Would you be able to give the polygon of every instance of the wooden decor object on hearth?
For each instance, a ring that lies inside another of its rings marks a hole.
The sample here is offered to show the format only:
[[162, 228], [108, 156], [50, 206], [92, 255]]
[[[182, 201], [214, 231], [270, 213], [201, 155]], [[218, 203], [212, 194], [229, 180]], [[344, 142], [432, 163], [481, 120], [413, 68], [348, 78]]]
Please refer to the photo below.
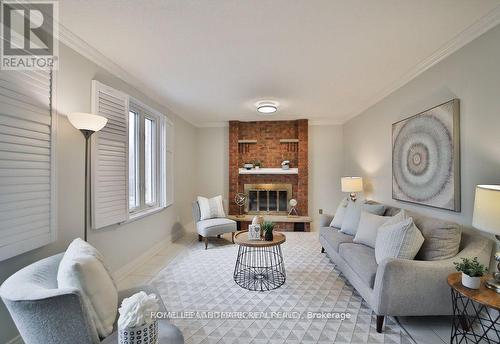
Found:
[[250, 151], [250, 145], [252, 144], [256, 144], [257, 142], [257, 140], [238, 140], [238, 150], [240, 154], [243, 153], [249, 153]]
[[297, 139], [280, 139], [280, 144], [282, 144], [286, 145], [286, 151], [289, 152], [298, 152], [299, 140]]

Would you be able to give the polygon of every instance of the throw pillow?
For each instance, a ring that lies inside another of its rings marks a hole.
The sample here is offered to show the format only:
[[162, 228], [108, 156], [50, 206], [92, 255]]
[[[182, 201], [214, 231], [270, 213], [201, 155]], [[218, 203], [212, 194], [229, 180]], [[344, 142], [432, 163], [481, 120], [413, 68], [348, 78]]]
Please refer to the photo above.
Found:
[[347, 204], [348, 206], [348, 201], [345, 197], [339, 204], [336, 210], [334, 217], [330, 223], [330, 227], [341, 228], [342, 223], [345, 215]]
[[387, 258], [414, 259], [424, 241], [424, 238], [419, 230], [415, 225], [411, 217], [395, 224], [380, 226], [377, 234], [375, 246], [375, 256], [377, 264], [379, 264]]
[[204, 197], [198, 196], [197, 199], [200, 210], [200, 220], [204, 220], [208, 219], [225, 217], [225, 214], [223, 204], [222, 196], [220, 195], [209, 199]]
[[118, 301], [118, 292], [114, 281], [104, 263], [102, 255], [92, 246], [78, 238], [71, 243], [61, 259], [57, 275], [58, 288], [68, 288], [80, 290], [82, 296], [84, 305], [87, 309], [89, 315], [95, 324], [98, 333], [101, 338], [105, 338], [112, 333], [115, 320], [117, 315]]
[[397, 214], [389, 218], [383, 225], [383, 226], [387, 226], [392, 225], [399, 223], [408, 218], [408, 216], [405, 210], [403, 209], [401, 209]]
[[374, 248], [377, 234], [378, 228], [388, 221], [392, 217], [379, 216], [362, 210], [357, 232], [353, 241], [354, 243], [363, 244], [370, 247]]
[[458, 224], [453, 222], [432, 218], [412, 212], [408, 213], [413, 217], [415, 225], [420, 229], [425, 240], [417, 256], [418, 259], [430, 261], [447, 259], [455, 257], [459, 250], [462, 233], [462, 227]]
[[362, 210], [369, 212], [376, 215], [382, 215], [385, 211], [385, 206], [381, 204], [370, 204], [358, 202], [354, 202], [350, 201], [348, 204], [341, 227], [340, 231], [346, 234], [351, 235], [355, 235], [357, 231]]

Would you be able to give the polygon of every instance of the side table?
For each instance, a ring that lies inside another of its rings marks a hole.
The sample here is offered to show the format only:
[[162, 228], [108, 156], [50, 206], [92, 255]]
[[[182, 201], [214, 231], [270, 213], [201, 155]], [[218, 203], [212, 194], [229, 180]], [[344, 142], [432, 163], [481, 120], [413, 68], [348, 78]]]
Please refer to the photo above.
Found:
[[489, 275], [482, 277], [480, 289], [476, 290], [464, 287], [461, 282], [461, 272], [448, 275], [448, 283], [451, 288], [452, 303], [453, 309], [453, 318], [450, 344], [459, 343], [500, 343], [500, 326], [499, 322], [500, 316], [500, 294], [484, 286], [484, 281], [492, 277]]

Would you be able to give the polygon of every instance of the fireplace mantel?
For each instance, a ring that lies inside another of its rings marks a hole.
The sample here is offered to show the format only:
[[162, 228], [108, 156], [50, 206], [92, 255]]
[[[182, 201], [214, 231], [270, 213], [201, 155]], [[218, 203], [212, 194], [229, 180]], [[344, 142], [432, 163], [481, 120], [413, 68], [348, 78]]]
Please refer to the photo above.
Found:
[[287, 170], [285, 170], [281, 168], [267, 168], [251, 169], [249, 170], [242, 168], [239, 169], [239, 174], [259, 175], [260, 174], [276, 174], [283, 175], [294, 174], [298, 174], [298, 168], [291, 168]]

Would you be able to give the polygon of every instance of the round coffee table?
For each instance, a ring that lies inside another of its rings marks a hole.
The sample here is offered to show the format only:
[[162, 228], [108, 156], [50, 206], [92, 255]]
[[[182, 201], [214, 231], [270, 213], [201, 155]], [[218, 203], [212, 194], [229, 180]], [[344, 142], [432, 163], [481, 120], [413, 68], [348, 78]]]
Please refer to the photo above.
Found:
[[273, 241], [255, 240], [248, 240], [248, 231], [241, 231], [236, 234], [234, 238], [235, 243], [239, 245], [239, 249], [233, 276], [236, 283], [243, 288], [254, 291], [267, 291], [278, 288], [285, 283], [286, 277], [284, 262], [280, 245], [286, 241], [285, 235], [281, 233], [273, 233]]

